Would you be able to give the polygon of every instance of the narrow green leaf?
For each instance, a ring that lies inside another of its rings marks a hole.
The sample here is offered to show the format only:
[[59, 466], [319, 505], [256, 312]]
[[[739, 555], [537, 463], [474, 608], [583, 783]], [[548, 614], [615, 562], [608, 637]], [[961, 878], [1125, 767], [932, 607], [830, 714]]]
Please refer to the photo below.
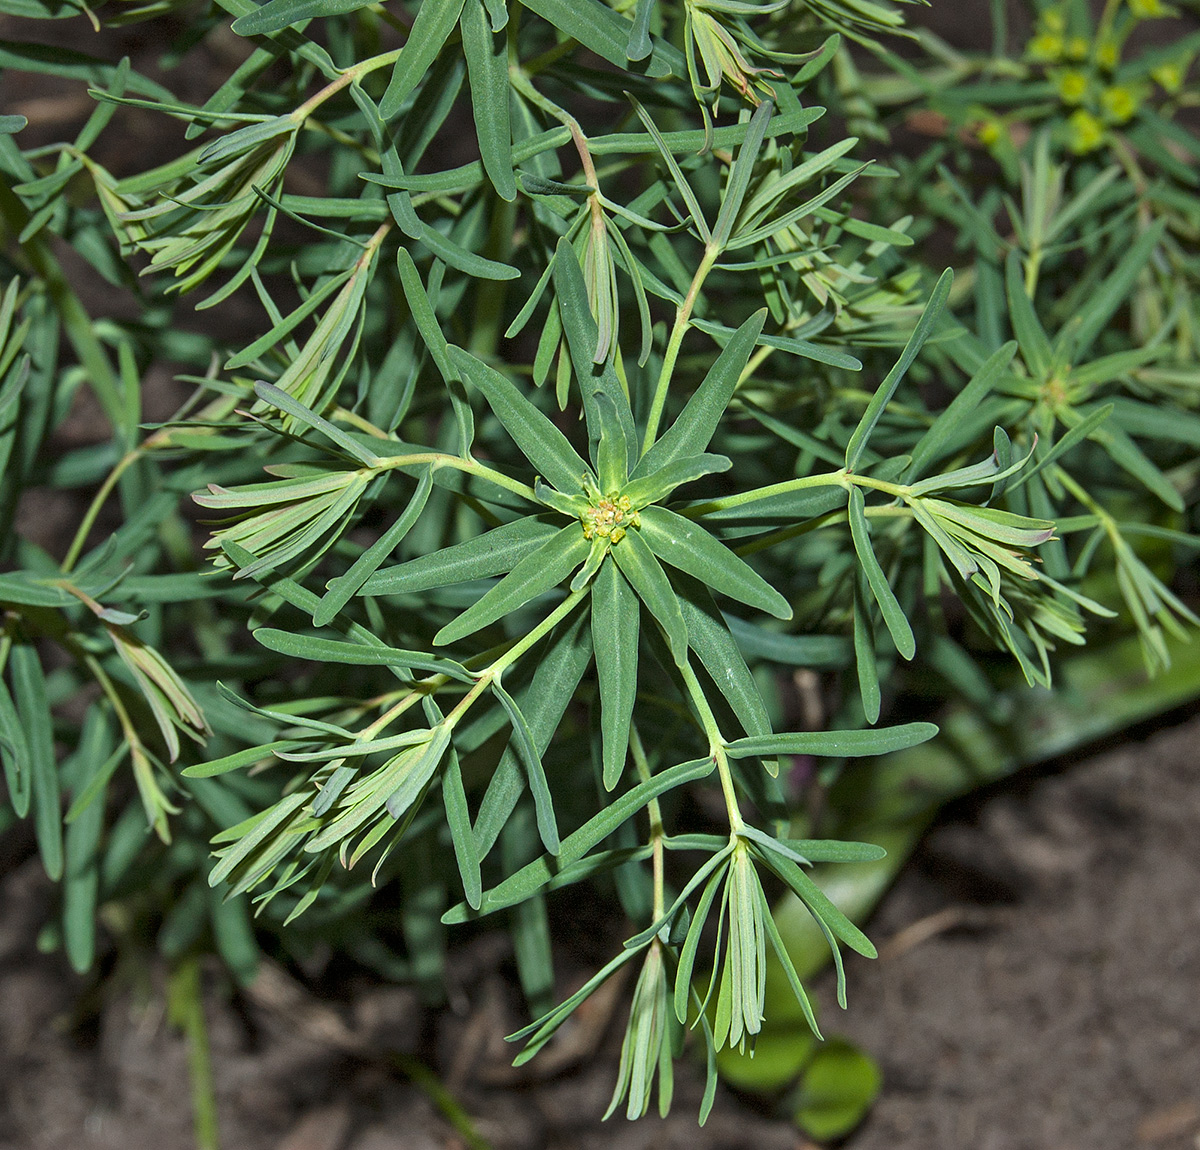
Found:
[[805, 904], [816, 919], [841, 940], [864, 957], [877, 958], [877, 951], [871, 942], [795, 863], [777, 851], [760, 843], [754, 843], [751, 848], [796, 894]]
[[1166, 218], [1158, 218], [1136, 240], [1110, 274], [1088, 297], [1074, 318], [1080, 323], [1073, 342], [1075, 358], [1082, 356], [1091, 346], [1129, 295], [1134, 284], [1162, 238], [1167, 222]]
[[742, 207], [774, 107], [770, 100], [764, 100], [750, 118], [746, 137], [730, 170], [726, 188], [712, 233], [712, 245], [719, 251], [724, 249], [728, 243]]
[[458, 22], [465, 0], [425, 0], [418, 9], [403, 50], [395, 64], [388, 86], [380, 103], [380, 113], [386, 121], [393, 118], [424, 77]]
[[738, 328], [709, 370], [700, 386], [689, 399], [681, 413], [662, 436], [643, 455], [631, 473], [632, 481], [648, 476], [678, 460], [699, 455], [705, 451], [731, 400], [765, 322], [767, 309], [757, 311]]
[[556, 515], [525, 516], [462, 542], [376, 572], [368, 578], [359, 591], [361, 595], [410, 594], [492, 576], [512, 570], [516, 565], [559, 533], [562, 524]]
[[1009, 367], [1019, 345], [1014, 341], [1009, 341], [995, 351], [972, 377], [967, 384], [938, 416], [910, 452], [911, 460], [905, 481], [911, 483], [920, 478], [927, 467], [939, 459], [944, 446], [967, 418], [989, 394]]
[[231, 31], [240, 36], [268, 35], [282, 30], [290, 25], [315, 18], [340, 15], [356, 11], [367, 6], [370, 0], [269, 0], [255, 11], [232, 22]]
[[611, 791], [619, 782], [627, 760], [630, 727], [637, 689], [640, 612], [637, 596], [621, 574], [614, 560], [610, 556], [601, 566], [592, 585], [591, 628], [601, 705], [600, 725], [602, 738], [602, 775], [605, 789]]
[[1005, 269], [1005, 279], [1010, 319], [1014, 333], [1021, 349], [1022, 356], [1036, 380], [1043, 381], [1047, 379], [1052, 368], [1054, 356], [1050, 341], [1036, 313], [1033, 302], [1026, 293], [1020, 257], [1016, 251], [1011, 251], [1007, 257]]
[[649, 133], [656, 148], [666, 164], [674, 184], [684, 200], [689, 214], [701, 241], [707, 245], [711, 240], [712, 235], [699, 202], [687, 179], [675, 158], [668, 143], [640, 102], [631, 97], [636, 112]]
[[557, 855], [561, 845], [551, 795], [540, 755], [530, 727], [520, 708], [498, 679], [492, 681], [492, 689], [510, 720], [517, 752], [525, 766], [531, 794], [533, 798], [539, 833], [545, 849], [552, 855]]
[[[676, 765], [639, 784], [612, 802], [602, 811], [562, 841], [557, 858], [551, 859], [544, 856], [528, 864], [485, 893], [477, 914], [484, 915], [521, 902], [551, 881], [557, 872], [579, 859], [652, 800], [671, 790], [708, 776], [715, 767], [715, 759], [705, 758]], [[443, 915], [443, 922], [450, 924], [467, 921], [475, 916], [465, 904], [458, 904]]]
[[446, 769], [443, 773], [442, 790], [446, 819], [467, 903], [473, 909], [479, 909], [482, 896], [482, 884], [479, 854], [473, 829], [457, 751], [451, 746]]
[[650, 550], [661, 560], [693, 576], [718, 592], [784, 620], [791, 619], [792, 609], [786, 599], [747, 564], [697, 523], [660, 506], [650, 506], [641, 510], [641, 534]]
[[255, 381], [254, 389], [257, 396], [266, 403], [292, 416], [309, 427], [320, 432], [354, 458], [368, 466], [376, 466], [381, 459], [356, 440], [311, 410], [286, 392], [264, 381]]
[[660, 503], [678, 487], [694, 481], [706, 475], [728, 471], [733, 464], [727, 456], [708, 453], [674, 460], [648, 475], [623, 486], [621, 493], [629, 499], [636, 510], [653, 503]]
[[597, 444], [604, 434], [601, 413], [595, 399], [597, 391], [607, 396], [621, 425], [626, 442], [631, 451], [636, 443], [636, 433], [628, 399], [616, 373], [612, 357], [608, 356], [600, 366], [595, 361], [599, 338], [599, 330], [588, 301], [587, 290], [575, 249], [563, 236], [558, 242], [554, 258], [554, 277], [555, 295], [575, 374], [579, 385], [587, 419], [589, 440]]
[[771, 733], [771, 722], [757, 685], [729, 628], [704, 584], [683, 577], [679, 582], [684, 593], [679, 600], [687, 629], [689, 643], [727, 701], [748, 735], [767, 735]]
[[676, 663], [682, 667], [686, 664], [688, 639], [686, 627], [677, 597], [656, 557], [642, 538], [640, 530], [632, 530], [610, 551], [622, 573], [664, 631]]
[[953, 272], [948, 268], [940, 278], [912, 334], [906, 344], [899, 359], [876, 391], [847, 445], [846, 458], [847, 469], [852, 471], [857, 467], [871, 434], [912, 362], [931, 333], [949, 294], [953, 278]]
[[317, 662], [367, 666], [397, 666], [444, 674], [461, 682], [474, 683], [473, 675], [455, 661], [423, 652], [398, 649], [387, 646], [366, 646], [358, 643], [300, 634], [268, 627], [259, 627], [252, 632], [255, 639], [270, 650], [295, 658]]
[[911, 627], [875, 555], [871, 542], [865, 511], [865, 501], [861, 488], [856, 486], [850, 491], [848, 506], [849, 523], [854, 548], [872, 593], [881, 610], [885, 624], [899, 653], [908, 661], [915, 655], [916, 646]]
[[53, 882], [62, 878], [64, 864], [62, 818], [58, 770], [53, 747], [53, 721], [46, 692], [45, 678], [37, 650], [28, 642], [16, 642], [10, 648], [8, 660], [16, 713], [25, 732], [28, 747], [35, 832], [44, 869]]
[[[623, 71], [629, 68], [628, 48], [630, 32], [630, 22], [598, 0], [526, 0], [525, 6], [542, 17], [563, 32]], [[684, 74], [683, 62], [677, 50], [661, 42], [652, 44], [652, 52], [645, 68], [646, 74], [655, 79]]]
[[206, 778], [213, 777], [256, 764], [275, 755], [279, 751], [290, 751], [300, 749], [311, 744], [303, 740], [287, 739], [249, 747], [219, 758], [185, 768], [181, 773], [186, 778]]
[[505, 201], [514, 201], [517, 191], [513, 167], [509, 107], [510, 95], [507, 46], [503, 37], [495, 41], [482, 0], [466, 0], [460, 17], [463, 51], [467, 62], [473, 114], [482, 163], [498, 195]]
[[476, 602], [439, 631], [433, 640], [436, 645], [446, 645], [463, 638], [513, 612], [535, 597], [559, 585], [586, 559], [590, 548], [578, 524], [572, 524], [559, 531], [536, 551], [525, 556], [503, 579]]
[[583, 477], [591, 474], [591, 470], [558, 428], [540, 411], [504, 376], [460, 348], [453, 347], [448, 350], [452, 362], [462, 373], [463, 377], [482, 393], [500, 421], [529, 461], [548, 482], [565, 494], [577, 494], [584, 490]]
[[727, 745], [727, 752], [733, 759], [753, 756], [806, 754], [824, 757], [860, 757], [884, 754], [918, 745], [934, 737], [938, 731], [936, 725], [926, 722], [915, 722], [878, 729], [786, 733], [742, 738]]
[[22, 819], [27, 816], [32, 796], [32, 764], [31, 753], [21, 721], [5, 683], [0, 679], [0, 759], [3, 763], [8, 799], [17, 817]]
[[327, 583], [327, 591], [313, 615], [313, 625], [320, 627], [330, 623], [394, 551], [416, 522], [429, 498], [433, 483], [432, 467], [422, 471], [416, 490], [404, 511], [372, 545], [358, 557], [347, 572]]

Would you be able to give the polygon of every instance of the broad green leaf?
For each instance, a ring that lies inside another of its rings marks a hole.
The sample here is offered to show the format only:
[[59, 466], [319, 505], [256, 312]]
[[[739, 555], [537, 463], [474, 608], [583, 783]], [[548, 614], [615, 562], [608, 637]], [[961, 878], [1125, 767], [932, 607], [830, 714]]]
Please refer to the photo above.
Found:
[[914, 722], [880, 729], [784, 733], [743, 738], [727, 744], [727, 753], [734, 758], [753, 756], [806, 754], [823, 757], [859, 757], [886, 754], [921, 744], [935, 736], [939, 730], [933, 723]]
[[392, 119], [422, 80], [458, 22], [465, 0], [424, 0], [418, 9], [403, 50], [394, 67], [388, 86], [380, 103], [380, 113], [386, 121]]
[[591, 474], [591, 470], [558, 428], [540, 411], [504, 376], [460, 348], [452, 347], [449, 351], [451, 361], [461, 372], [464, 378], [482, 393], [500, 421], [529, 461], [544, 479], [565, 494], [577, 494], [584, 490], [583, 477]]
[[591, 602], [591, 629], [601, 703], [600, 723], [602, 742], [602, 774], [605, 788], [610, 791], [617, 785], [624, 771], [628, 752], [630, 726], [637, 690], [640, 613], [638, 598], [610, 556], [601, 566], [592, 585]]
[[854, 471], [861, 459], [871, 434], [912, 362], [931, 333], [949, 294], [953, 278], [953, 272], [948, 268], [940, 278], [914, 330], [895, 365], [889, 372], [869, 403], [860, 422], [848, 442], [846, 454], [846, 468]]
[[[544, 856], [527, 865], [484, 894], [477, 915], [484, 915], [520, 903], [551, 881], [557, 872], [579, 859], [653, 799], [671, 790], [708, 776], [715, 767], [715, 759], [705, 758], [673, 766], [632, 788], [562, 841], [558, 856], [552, 859]], [[464, 904], [458, 904], [442, 916], [446, 924], [464, 922], [477, 916]]]
[[586, 559], [590, 548], [578, 524], [572, 524], [559, 531], [537, 550], [525, 556], [505, 577], [474, 604], [438, 632], [433, 641], [437, 645], [445, 645], [463, 638], [511, 613], [537, 596], [559, 585]]
[[512, 570], [518, 563], [559, 533], [562, 523], [555, 515], [524, 517], [462, 542], [379, 571], [368, 578], [359, 591], [361, 595], [409, 594], [496, 575]]
[[650, 550], [660, 559], [701, 581], [716, 591], [785, 620], [792, 617], [791, 606], [784, 597], [750, 567], [697, 523], [660, 506], [650, 506], [641, 510], [641, 534]]
[[850, 491], [848, 506], [849, 523], [854, 548], [872, 594], [879, 606], [885, 623], [899, 653], [907, 660], [912, 660], [916, 647], [911, 627], [874, 553], [865, 512], [865, 500], [860, 487], [856, 486]]
[[811, 1137], [824, 1142], [836, 1141], [852, 1132], [863, 1120], [881, 1089], [882, 1075], [876, 1062], [866, 1053], [845, 1040], [835, 1038], [818, 1048], [803, 1074], [793, 1104], [793, 1121]]
[[767, 311], [764, 307], [756, 312], [738, 328], [715, 361], [699, 387], [667, 430], [643, 455], [631, 473], [632, 481], [646, 477], [678, 460], [699, 455], [705, 451], [733, 396], [766, 319]]
[[621, 572], [663, 630], [676, 663], [682, 667], [686, 664], [688, 636], [678, 598], [657, 559], [642, 537], [641, 529], [630, 531], [611, 551]]
[[520, 708], [498, 679], [493, 679], [492, 691], [500, 702], [512, 725], [513, 739], [518, 755], [525, 765], [530, 791], [533, 798], [539, 833], [544, 847], [552, 855], [557, 855], [561, 846], [552, 799], [539, 751], [528, 723]]
[[513, 168], [509, 106], [508, 52], [504, 38], [495, 41], [482, 0], [466, 0], [460, 18], [463, 52], [466, 58], [470, 83], [472, 108], [482, 163], [498, 195], [506, 201], [514, 201], [517, 191]]

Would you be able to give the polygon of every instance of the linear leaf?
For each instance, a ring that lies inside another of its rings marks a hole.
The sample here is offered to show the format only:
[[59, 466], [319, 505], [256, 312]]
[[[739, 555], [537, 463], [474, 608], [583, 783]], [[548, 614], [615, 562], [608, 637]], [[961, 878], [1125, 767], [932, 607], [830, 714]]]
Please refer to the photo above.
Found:
[[897, 361], [875, 393], [847, 445], [846, 458], [847, 469], [853, 471], [859, 462], [872, 432], [912, 362], [931, 333], [949, 294], [953, 278], [953, 272], [948, 268], [940, 277], [917, 325]]
[[741, 374], [744, 370], [765, 322], [768, 309], [762, 308], [745, 321], [732, 336], [681, 413], [664, 434], [645, 452], [630, 475], [633, 480], [647, 476], [679, 459], [700, 455], [708, 446], [736, 390]]
[[791, 619], [792, 610], [787, 600], [746, 563], [697, 523], [660, 506], [649, 506], [641, 511], [641, 534], [650, 550], [661, 560], [693, 576], [715, 590], [784, 620]]
[[448, 827], [467, 902], [474, 910], [479, 908], [482, 896], [482, 884], [479, 854], [473, 829], [457, 751], [451, 746], [442, 782], [443, 803]]
[[[598, 0], [526, 0], [525, 6], [545, 19], [566, 35], [574, 39], [624, 72], [630, 67], [627, 52], [631, 23]], [[645, 69], [647, 75], [655, 79], [684, 74], [683, 62], [677, 50], [659, 41], [652, 44], [652, 52]]]
[[551, 795], [540, 755], [530, 727], [520, 708], [498, 679], [492, 681], [492, 689], [510, 720], [517, 752], [525, 766], [531, 793], [533, 798], [540, 837], [545, 848], [551, 855], [557, 855], [561, 846]]
[[17, 642], [9, 649], [9, 665], [16, 713], [25, 732], [28, 747], [35, 832], [44, 869], [52, 880], [57, 881], [62, 877], [64, 862], [59, 780], [53, 745], [53, 721], [46, 692], [45, 677], [38, 654], [30, 643]]
[[1010, 320], [1023, 357], [1030, 370], [1039, 381], [1047, 379], [1053, 365], [1053, 348], [1025, 288], [1020, 258], [1016, 251], [1011, 251], [1006, 261], [1005, 278]]
[[368, 578], [360, 590], [361, 595], [408, 594], [488, 577], [512, 570], [520, 561], [543, 545], [562, 529], [557, 516], [541, 515], [523, 517], [467, 540], [377, 572]]
[[918, 745], [927, 741], [938, 733], [937, 725], [926, 722], [915, 722], [876, 729], [785, 733], [739, 739], [727, 745], [727, 753], [734, 758], [753, 756], [806, 754], [824, 757], [862, 757], [884, 754]]
[[592, 586], [591, 628], [601, 702], [602, 772], [604, 787], [610, 791], [618, 784], [627, 760], [630, 727], [637, 689], [640, 611], [637, 597], [610, 556], [601, 566]]
[[458, 22], [465, 0], [425, 0], [419, 7], [404, 47], [394, 66], [388, 86], [380, 103], [380, 112], [385, 120], [391, 120], [423, 78]]
[[404, 511], [374, 543], [356, 559], [348, 571], [328, 583], [326, 593], [313, 617], [314, 626], [324, 626], [331, 622], [402, 541], [421, 514], [432, 489], [433, 475], [431, 468], [425, 468], [422, 473], [416, 489]]
[[[579, 859], [653, 799], [671, 790], [708, 776], [715, 767], [715, 759], [704, 758], [673, 766], [632, 788], [562, 841], [557, 858], [542, 857], [528, 864], [485, 893], [477, 914], [484, 915], [521, 902], [550, 882], [558, 872]], [[448, 910], [441, 920], [448, 924], [464, 922], [475, 916], [464, 903]]]
[[467, 62], [472, 108], [482, 163], [498, 195], [505, 201], [514, 201], [517, 192], [513, 166], [510, 115], [510, 94], [507, 47], [503, 37], [495, 42], [487, 13], [481, 0], [466, 0], [460, 17], [463, 51]]
[[640, 530], [632, 530], [611, 551], [619, 568], [665, 633], [676, 663], [681, 667], [686, 663], [688, 636], [678, 599], [656, 557], [642, 538]]
[[856, 486], [850, 491], [848, 506], [849, 523], [854, 548], [872, 594], [879, 606], [885, 623], [899, 653], [907, 660], [911, 660], [916, 650], [915, 639], [905, 614], [892, 590], [873, 550], [865, 512], [865, 501], [861, 488]]
[[483, 394], [497, 417], [529, 461], [548, 482], [565, 494], [579, 494], [583, 489], [583, 477], [592, 472], [559, 429], [539, 410], [505, 377], [461, 348], [453, 347], [448, 350], [451, 360], [467, 380]]
[[537, 550], [525, 556], [504, 578], [435, 635], [434, 644], [441, 645], [452, 643], [506, 616], [537, 596], [559, 585], [587, 558], [590, 546], [578, 524], [572, 524], [561, 529]]
[[341, 640], [329, 639], [266, 627], [259, 627], [252, 632], [255, 639], [270, 650], [295, 658], [346, 665], [379, 666], [395, 666], [425, 670], [446, 675], [461, 682], [474, 683], [474, 677], [461, 664], [449, 659], [419, 651], [412, 651], [383, 646], [377, 647]]

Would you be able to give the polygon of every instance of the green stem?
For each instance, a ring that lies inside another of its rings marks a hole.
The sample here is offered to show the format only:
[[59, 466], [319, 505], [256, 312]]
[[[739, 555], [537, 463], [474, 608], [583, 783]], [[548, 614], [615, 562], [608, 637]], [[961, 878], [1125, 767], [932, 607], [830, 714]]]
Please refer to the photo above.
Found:
[[[659, 800], [650, 799], [647, 805], [649, 824], [649, 839], [652, 849], [653, 901], [651, 921], [658, 921], [665, 914], [664, 831]], [[636, 724], [631, 724], [629, 746], [637, 773], [641, 782], [648, 782], [652, 776]]]
[[707, 246], [684, 299], [678, 306], [674, 325], [664, 357], [650, 411], [643, 441], [642, 454], [646, 453], [655, 441], [665, 406], [671, 380], [684, 336], [689, 325], [691, 315], [703, 284], [719, 255], [719, 250], [714, 246]]
[[686, 662], [680, 669], [690, 698], [708, 738], [710, 754], [715, 761], [729, 820], [731, 835], [739, 834], [744, 825], [740, 810], [723, 738], [704, 691], [690, 665]]
[[203, 1010], [199, 960], [192, 956], [184, 961], [171, 973], [168, 989], [168, 1014], [170, 1021], [182, 1031], [187, 1038], [195, 1139], [198, 1150], [219, 1150], [220, 1144], [214, 1079], [209, 1038]]

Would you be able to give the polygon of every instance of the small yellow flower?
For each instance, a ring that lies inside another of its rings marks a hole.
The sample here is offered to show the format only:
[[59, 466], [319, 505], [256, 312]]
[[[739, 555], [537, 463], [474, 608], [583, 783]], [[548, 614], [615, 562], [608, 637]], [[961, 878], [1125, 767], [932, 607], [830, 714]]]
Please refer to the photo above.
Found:
[[1167, 93], [1174, 94], [1178, 93], [1182, 87], [1191, 63], [1191, 58], [1179, 58], [1179, 59], [1161, 64], [1151, 70], [1150, 75]]
[[1042, 33], [1030, 40], [1026, 49], [1026, 56], [1032, 61], [1045, 63], [1057, 61], [1063, 55], [1064, 43], [1062, 36], [1054, 33]]
[[1138, 110], [1140, 103], [1140, 93], [1127, 86], [1114, 86], [1104, 90], [1101, 95], [1100, 102], [1105, 119], [1110, 123], [1123, 124], [1132, 118]]
[[994, 118], [990, 118], [980, 123], [976, 129], [976, 135], [979, 141], [986, 147], [991, 148], [999, 144], [1008, 137], [1007, 128], [1001, 120]]
[[1054, 78], [1059, 97], [1065, 103], [1072, 106], [1081, 104], [1087, 92], [1088, 86], [1088, 75], [1079, 69], [1064, 69], [1057, 73]]
[[1159, 17], [1168, 14], [1168, 10], [1161, 0], [1129, 0], [1129, 8], [1134, 16], [1143, 19]]
[[1094, 115], [1083, 108], [1079, 108], [1068, 118], [1068, 147], [1076, 154], [1081, 155], [1093, 151], [1104, 143], [1104, 126]]
[[1041, 25], [1046, 31], [1060, 34], [1065, 31], [1066, 22], [1063, 12], [1057, 8], [1050, 8], [1041, 14], [1039, 21]]
[[1089, 49], [1089, 42], [1086, 37], [1077, 36], [1073, 36], [1066, 41], [1064, 52], [1067, 58], [1078, 61], [1086, 59]]
[[1101, 42], [1096, 49], [1096, 62], [1103, 70], [1110, 71], [1116, 67], [1120, 57], [1120, 46], [1117, 41], [1109, 39]]

